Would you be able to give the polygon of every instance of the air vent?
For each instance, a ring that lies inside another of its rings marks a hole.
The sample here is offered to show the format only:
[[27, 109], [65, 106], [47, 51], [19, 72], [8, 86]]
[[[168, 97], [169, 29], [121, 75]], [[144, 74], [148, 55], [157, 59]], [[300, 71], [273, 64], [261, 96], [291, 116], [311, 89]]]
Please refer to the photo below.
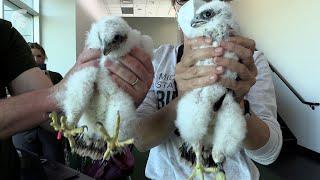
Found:
[[134, 10], [133, 7], [121, 7], [122, 14], [134, 14]]

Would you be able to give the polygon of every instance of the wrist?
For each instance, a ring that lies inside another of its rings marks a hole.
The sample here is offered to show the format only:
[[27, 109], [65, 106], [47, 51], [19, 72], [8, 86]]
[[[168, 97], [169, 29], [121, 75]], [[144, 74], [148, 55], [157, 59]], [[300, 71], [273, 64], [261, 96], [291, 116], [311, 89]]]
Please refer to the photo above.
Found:
[[59, 109], [59, 104], [57, 100], [58, 97], [56, 96], [62, 96], [62, 94], [58, 94], [60, 88], [59, 85], [60, 84], [56, 85], [48, 89], [47, 90], [47, 96], [46, 101], [48, 112], [58, 111]]

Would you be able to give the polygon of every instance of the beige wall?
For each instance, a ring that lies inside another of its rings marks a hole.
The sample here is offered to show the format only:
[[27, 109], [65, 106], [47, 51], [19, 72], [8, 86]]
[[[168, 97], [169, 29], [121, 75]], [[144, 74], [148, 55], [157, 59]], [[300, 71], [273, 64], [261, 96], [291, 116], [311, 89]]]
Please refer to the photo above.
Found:
[[134, 28], [139, 30], [144, 34], [146, 34], [152, 37], [154, 42], [154, 48], [158, 47], [163, 44], [176, 44], [177, 42], [177, 22], [175, 18], [125, 18], [129, 25]]
[[[320, 25], [320, 0], [310, 0], [306, 1], [298, 0], [253, 0], [238, 0], [233, 3], [234, 8], [237, 13], [242, 32], [246, 36], [255, 39], [257, 43], [257, 48], [263, 51], [275, 67], [304, 98], [308, 101], [315, 101], [320, 102], [320, 63], [318, 54], [320, 51], [319, 39]], [[320, 142], [318, 139], [320, 136], [320, 107], [313, 111], [308, 107], [301, 104], [283, 84], [275, 77], [278, 98], [279, 110], [290, 128], [294, 133], [298, 139], [299, 144], [316, 151], [320, 153]]]
[[[125, 18], [129, 25], [145, 34], [149, 35], [153, 38], [154, 42], [154, 46], [155, 48], [162, 44], [176, 44], [177, 40], [177, 31], [176, 20], [173, 18]], [[78, 0], [76, 6], [77, 12], [77, 16], [76, 20], [77, 28], [76, 32], [77, 36], [77, 55], [81, 52], [84, 46], [85, 42], [86, 34], [89, 30], [92, 23], [103, 16], [103, 14], [97, 6], [96, 8], [93, 2], [93, 7], [82, 6], [88, 0]], [[89, 8], [94, 8], [99, 10], [93, 11], [96, 13], [92, 13]]]
[[75, 62], [76, 58], [76, 0], [40, 0], [41, 10], [41, 18], [40, 22], [41, 34], [41, 43], [45, 49], [48, 57], [48, 69], [59, 72], [63, 75], [65, 75]]
[[83, 49], [85, 44], [86, 35], [90, 28], [92, 23], [101, 18], [105, 15], [105, 11], [104, 6], [100, 4], [102, 2], [99, 0], [77, 0], [76, 3], [76, 36], [77, 40], [76, 47], [77, 55], [79, 55]]

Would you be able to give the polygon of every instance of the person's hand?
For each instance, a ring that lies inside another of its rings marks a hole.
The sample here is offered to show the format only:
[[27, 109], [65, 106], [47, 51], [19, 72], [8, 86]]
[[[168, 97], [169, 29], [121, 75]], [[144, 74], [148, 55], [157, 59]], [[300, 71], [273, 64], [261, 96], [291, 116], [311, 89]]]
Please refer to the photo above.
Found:
[[238, 102], [242, 101], [244, 96], [248, 93], [251, 87], [255, 84], [256, 80], [257, 72], [257, 68], [254, 63], [253, 55], [255, 48], [255, 41], [240, 36], [232, 37], [227, 41], [222, 41], [220, 45], [225, 51], [230, 51], [235, 53], [240, 58], [239, 62], [234, 61], [220, 57], [215, 57], [214, 62], [218, 65], [237, 73], [239, 79], [235, 80], [221, 77], [219, 81], [223, 86], [230, 89], [234, 91], [236, 97], [235, 97]]
[[89, 67], [94, 67], [98, 68], [99, 66], [99, 60], [101, 56], [101, 51], [97, 49], [84, 49], [82, 53], [79, 56], [75, 64], [68, 72], [65, 76], [63, 80], [60, 81], [57, 85], [53, 86], [53, 93], [60, 92], [58, 93], [62, 96], [64, 96], [64, 94], [60, 94], [64, 92], [62, 89], [64, 88], [65, 84], [70, 76], [76, 72], [84, 68]]
[[196, 66], [195, 64], [200, 60], [222, 56], [223, 52], [222, 48], [215, 48], [211, 47], [199, 49], [197, 48], [204, 45], [212, 45], [212, 39], [203, 37], [193, 39], [189, 39], [185, 37], [184, 40], [184, 50], [183, 55], [180, 62], [176, 66], [176, 70], [175, 79], [177, 86], [179, 96], [186, 92], [196, 88], [203, 87], [213, 84], [217, 81], [219, 76], [224, 72], [224, 68], [221, 66], [210, 65], [208, 66]]
[[148, 91], [152, 84], [153, 80], [154, 72], [152, 63], [150, 55], [146, 54], [143, 50], [138, 48], [134, 48], [130, 53], [123, 57], [122, 61], [118, 63], [114, 63], [110, 61], [106, 61], [105, 65], [111, 73], [112, 78], [118, 85], [121, 88], [126, 92], [132, 97], [134, 101], [136, 106], [140, 105], [144, 99]]

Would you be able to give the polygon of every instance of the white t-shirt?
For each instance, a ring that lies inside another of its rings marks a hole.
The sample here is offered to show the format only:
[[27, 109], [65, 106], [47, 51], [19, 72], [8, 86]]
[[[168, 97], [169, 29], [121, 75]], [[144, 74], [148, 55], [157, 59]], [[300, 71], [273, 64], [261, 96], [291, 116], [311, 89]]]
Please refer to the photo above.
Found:
[[[232, 158], [227, 158], [223, 165], [224, 170], [228, 180], [259, 180], [259, 172], [252, 160], [265, 165], [269, 164], [275, 161], [279, 154], [282, 146], [282, 135], [279, 124], [276, 119], [277, 111], [274, 87], [272, 79], [272, 74], [265, 56], [260, 52], [256, 51], [254, 54], [254, 60], [258, 70], [258, 75], [256, 78], [256, 83], [250, 90], [246, 97], [249, 101], [251, 110], [261, 119], [267, 124], [270, 130], [270, 136], [269, 140], [265, 146], [255, 151], [251, 151], [243, 149]], [[174, 80], [175, 72], [175, 67], [177, 63], [178, 46], [164, 45], [154, 51], [153, 63], [155, 74], [152, 86], [144, 101], [138, 109], [139, 116], [145, 117], [150, 115], [170, 102], [173, 98], [177, 96], [176, 88]], [[183, 143], [182, 139], [173, 132], [162, 144], [151, 149], [148, 160], [145, 172], [146, 176], [151, 179], [164, 179], [168, 180], [173, 179], [185, 180], [191, 175], [192, 171], [191, 163], [182, 157], [179, 149]], [[205, 179], [212, 179], [215, 174], [207, 174]]]

